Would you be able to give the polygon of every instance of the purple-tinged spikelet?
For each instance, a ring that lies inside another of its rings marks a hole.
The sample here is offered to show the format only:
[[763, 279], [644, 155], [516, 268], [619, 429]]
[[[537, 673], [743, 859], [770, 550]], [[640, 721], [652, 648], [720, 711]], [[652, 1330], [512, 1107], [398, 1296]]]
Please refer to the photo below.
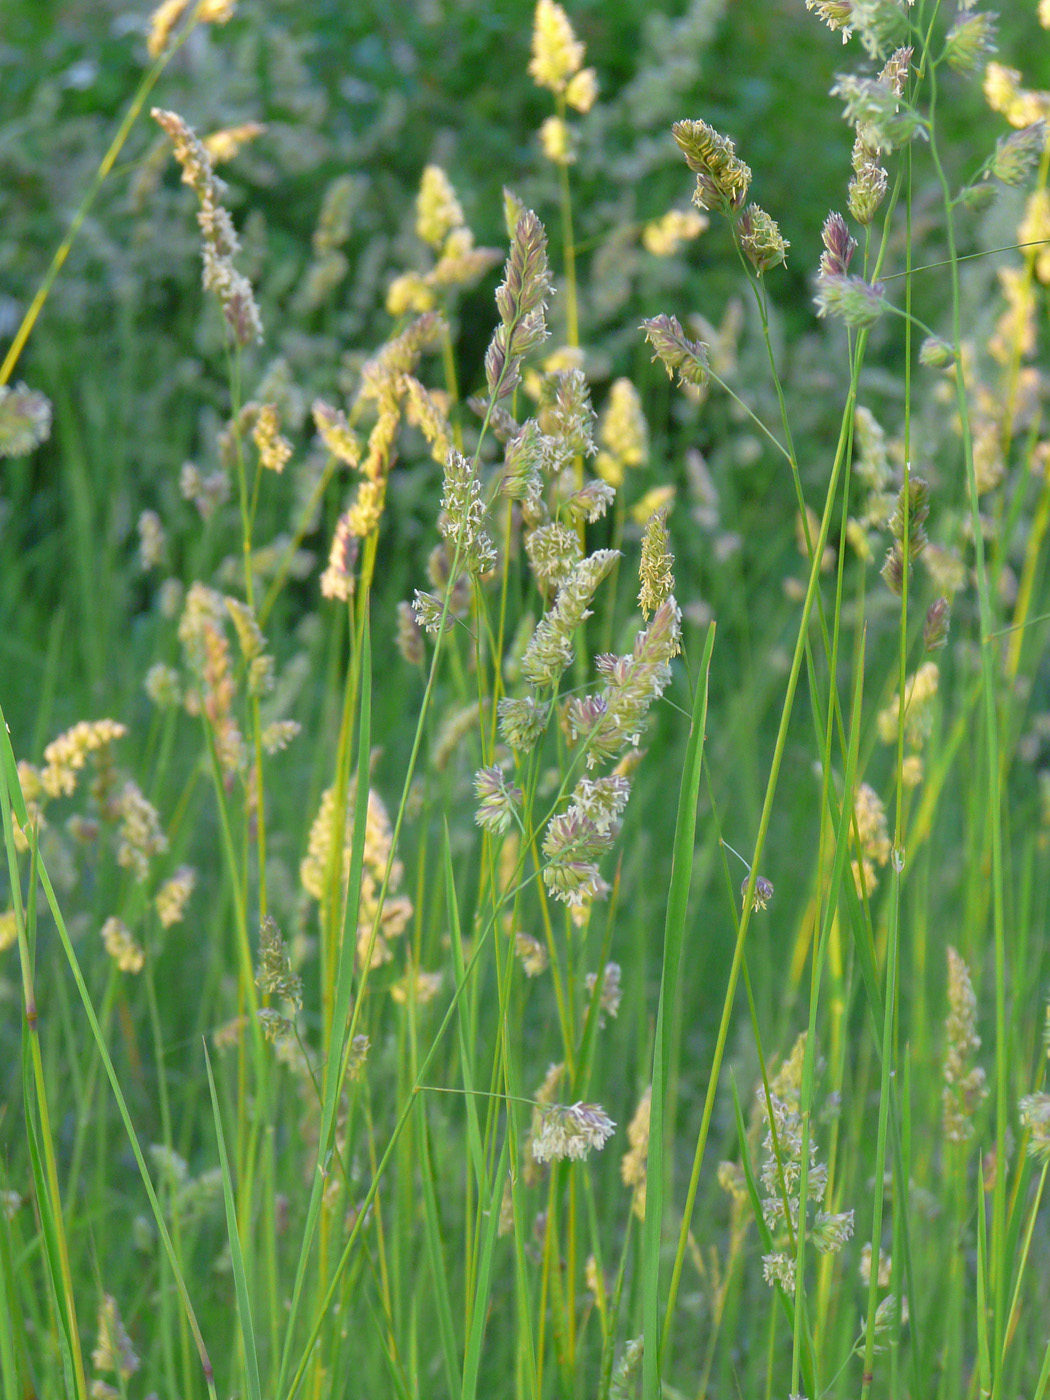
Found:
[[708, 376], [708, 347], [702, 342], [689, 340], [675, 316], [661, 315], [644, 320], [641, 327], [655, 352], [653, 360], [660, 358], [670, 378], [677, 372], [680, 385], [691, 384], [700, 388], [707, 383]]
[[927, 651], [933, 651], [946, 647], [950, 628], [951, 606], [947, 597], [941, 597], [929, 606], [924, 623], [923, 634], [924, 644]]
[[823, 276], [847, 274], [852, 257], [858, 246], [857, 242], [849, 233], [845, 220], [841, 214], [832, 211], [825, 221], [822, 231], [822, 240], [824, 247], [820, 262], [820, 274]]
[[505, 270], [504, 280], [496, 291], [496, 302], [501, 320], [486, 354], [485, 365], [488, 390], [491, 397], [498, 400], [510, 394], [520, 381], [520, 365], [524, 355], [548, 338], [545, 317], [546, 299], [552, 287], [547, 260], [547, 238], [541, 222], [532, 210], [525, 210], [517, 221]]
[[502, 834], [511, 823], [516, 809], [522, 801], [522, 793], [517, 787], [507, 782], [501, 769], [497, 766], [480, 768], [474, 775], [475, 792], [479, 805], [474, 818], [478, 825], [495, 834]]

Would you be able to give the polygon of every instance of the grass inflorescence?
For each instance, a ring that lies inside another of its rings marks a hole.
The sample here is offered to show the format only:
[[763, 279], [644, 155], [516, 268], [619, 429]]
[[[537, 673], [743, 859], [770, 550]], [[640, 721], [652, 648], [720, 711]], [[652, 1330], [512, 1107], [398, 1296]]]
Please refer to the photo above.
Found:
[[[500, 39], [514, 146], [501, 177], [405, 119], [412, 190], [383, 171], [377, 130], [319, 192], [305, 233], [265, 197], [291, 135], [325, 125], [300, 48], [280, 49], [271, 21], [225, 0], [165, 0], [139, 39], [146, 69], [53, 257], [20, 303], [0, 372], [2, 587], [0, 984], [5, 994], [0, 1365], [4, 1394], [547, 1397], [1048, 1395], [1045, 1180], [1050, 1163], [1048, 564], [1050, 480], [1045, 369], [1050, 95], [1004, 60], [1022, 25], [928, 0], [807, 1], [790, 20], [828, 80], [806, 99], [844, 124], [827, 163], [829, 209], [793, 200], [743, 104], [727, 122], [683, 51], [714, 44], [723, 6], [701, 0], [641, 26], [632, 68], [609, 36], [550, 0]], [[193, 258], [172, 224], [194, 228], [204, 272], [191, 310], [146, 330], [121, 291], [119, 383], [63, 345], [47, 315], [93, 295], [76, 250], [101, 247], [121, 180], [141, 238]], [[193, 76], [265, 51], [279, 95], [262, 122]], [[461, 94], [462, 120], [490, 150], [492, 120]], [[58, 502], [57, 544], [33, 543], [45, 502]], [[267, 220], [289, 219], [283, 278]], [[148, 393], [137, 375], [153, 338], [158, 371]], [[236, 170], [255, 159], [256, 208]], [[54, 497], [33, 464], [56, 465]]]

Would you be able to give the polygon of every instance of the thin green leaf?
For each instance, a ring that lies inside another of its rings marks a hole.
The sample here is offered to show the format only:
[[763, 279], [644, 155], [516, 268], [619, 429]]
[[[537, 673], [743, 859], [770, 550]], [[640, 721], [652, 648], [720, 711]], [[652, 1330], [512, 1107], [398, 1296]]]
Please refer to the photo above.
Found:
[[236, 1204], [212, 1066], [206, 1042], [203, 1046], [220, 1162], [230, 1255], [237, 1302], [246, 1372], [245, 1379], [249, 1400], [262, 1400], [254, 1326], [252, 1318], [251, 1302], [238, 1229]]

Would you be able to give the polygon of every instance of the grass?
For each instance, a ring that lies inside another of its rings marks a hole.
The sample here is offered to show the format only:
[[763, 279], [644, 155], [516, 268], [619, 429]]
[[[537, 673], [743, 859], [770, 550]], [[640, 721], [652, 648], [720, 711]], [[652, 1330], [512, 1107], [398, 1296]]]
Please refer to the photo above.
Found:
[[[502, 55], [505, 125], [493, 121], [493, 92], [412, 63], [443, 48], [422, 11], [396, 51], [359, 16], [347, 36], [387, 128], [356, 131], [352, 177], [333, 167], [310, 220], [264, 186], [284, 141], [323, 166], [324, 62], [311, 74], [305, 21], [246, 11], [221, 28], [188, 11], [113, 116], [48, 266], [34, 243], [48, 218], [29, 196], [10, 226], [38, 263], [2, 361], [0, 430], [4, 459], [0, 793], [7, 864], [0, 909], [7, 1019], [3, 1039], [0, 1373], [5, 1395], [479, 1396], [1037, 1396], [1050, 1388], [1044, 1279], [1050, 1098], [1046, 1092], [1050, 805], [1045, 334], [1047, 149], [1041, 76], [989, 69], [982, 24], [923, 0], [864, 21], [844, 51], [813, 14], [770, 15], [770, 35], [697, 2], [675, 19], [542, 6], [533, 14], [463, 8], [455, 51]], [[144, 120], [152, 102], [208, 131], [254, 115], [234, 94], [263, 54], [274, 108], [216, 183], [183, 119]], [[801, 71], [812, 54], [812, 154], [797, 184], [773, 160], [790, 131], [773, 38]], [[208, 223], [211, 296], [193, 290], [197, 203], [229, 203], [243, 249]], [[695, 188], [707, 226], [658, 255], [643, 228]], [[66, 344], [56, 327], [100, 296], [114, 307], [107, 365], [92, 334]], [[474, 130], [448, 180], [454, 145], [421, 134], [443, 102]], [[1045, 30], [1006, 16], [1001, 57], [1024, 52]], [[122, 207], [137, 232], [126, 263], [110, 249]], [[84, 153], [68, 110], [56, 136], [78, 170]], [[750, 52], [756, 76], [735, 86], [725, 56]], [[883, 61], [907, 41], [897, 93]], [[700, 90], [687, 39], [716, 76]]]

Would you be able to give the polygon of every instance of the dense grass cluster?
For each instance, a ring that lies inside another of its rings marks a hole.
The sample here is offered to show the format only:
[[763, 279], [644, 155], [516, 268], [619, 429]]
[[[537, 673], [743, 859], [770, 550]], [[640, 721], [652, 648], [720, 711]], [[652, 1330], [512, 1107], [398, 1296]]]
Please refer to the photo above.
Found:
[[0, 302], [0, 802], [7, 862], [0, 885], [1, 1379], [4, 1396], [621, 1397], [1047, 1397], [1050, 1125], [1050, 735], [1047, 289], [1050, 284], [1050, 3], [1001, 17], [932, 0], [801, 0], [755, 20], [713, 0], [646, 17], [636, 6], [421, 4], [391, 29], [384, 7], [331, 17], [231, 0], [169, 0], [132, 25], [106, 4], [95, 50], [72, 53], [32, 5], [13, 5], [12, 33], [30, 58], [8, 87], [23, 100], [0, 142], [0, 266], [22, 279]]

